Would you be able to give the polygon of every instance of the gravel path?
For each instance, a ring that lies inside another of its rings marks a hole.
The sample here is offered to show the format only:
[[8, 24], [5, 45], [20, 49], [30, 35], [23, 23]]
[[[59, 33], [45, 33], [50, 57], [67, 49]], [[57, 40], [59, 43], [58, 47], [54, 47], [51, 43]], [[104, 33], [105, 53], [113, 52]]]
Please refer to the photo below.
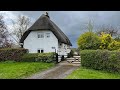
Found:
[[50, 69], [42, 72], [40, 73], [38, 73], [30, 77], [26, 78], [27, 79], [63, 79], [74, 70], [80, 67], [78, 66], [80, 65], [74, 65], [69, 63], [65, 61], [64, 61], [60, 63], [55, 67]]

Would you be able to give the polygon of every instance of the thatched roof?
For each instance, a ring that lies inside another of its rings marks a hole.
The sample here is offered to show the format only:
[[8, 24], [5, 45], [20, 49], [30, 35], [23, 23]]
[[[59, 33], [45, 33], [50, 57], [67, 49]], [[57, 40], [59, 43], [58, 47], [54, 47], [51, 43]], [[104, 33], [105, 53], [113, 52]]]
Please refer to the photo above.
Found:
[[27, 30], [23, 35], [20, 41], [20, 43], [23, 43], [24, 41], [31, 31], [39, 30], [37, 31], [44, 30], [51, 30], [53, 33], [57, 38], [59, 42], [67, 44], [72, 46], [72, 45], [69, 39], [68, 38], [61, 30], [54, 22], [52, 22], [48, 16], [43, 14], [42, 16], [41, 14], [41, 17]]

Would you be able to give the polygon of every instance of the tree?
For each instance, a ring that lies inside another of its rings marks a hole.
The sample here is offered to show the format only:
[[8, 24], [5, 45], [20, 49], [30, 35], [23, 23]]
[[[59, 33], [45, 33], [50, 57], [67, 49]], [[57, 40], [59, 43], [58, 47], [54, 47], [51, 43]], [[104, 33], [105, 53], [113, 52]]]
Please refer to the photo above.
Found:
[[88, 23], [87, 28], [88, 32], [86, 32], [79, 37], [77, 41], [78, 47], [78, 49], [83, 49], [81, 50], [88, 49], [98, 49], [100, 44], [100, 40], [98, 36], [94, 33], [93, 32], [93, 25], [91, 21], [91, 19]]
[[9, 42], [8, 38], [9, 34], [7, 30], [7, 25], [6, 27], [5, 23], [3, 19], [5, 18], [1, 15], [0, 16], [0, 46], [1, 48], [6, 47], [8, 47]]
[[25, 16], [19, 15], [16, 20], [12, 20], [13, 26], [13, 30], [14, 28], [13, 34], [16, 36], [17, 40], [16, 40], [19, 45], [21, 44], [19, 42], [24, 33], [28, 28], [30, 24], [30, 19], [29, 18]]
[[100, 39], [99, 38], [95, 33], [91, 32], [86, 32], [80, 36], [77, 41], [77, 42], [79, 49], [83, 49], [81, 50], [88, 49], [98, 49], [100, 45]]
[[120, 40], [120, 35], [118, 31], [118, 29], [116, 29], [111, 26], [112, 27], [107, 27], [103, 26], [99, 32], [98, 30], [97, 34], [100, 36], [101, 42], [100, 49], [105, 49], [112, 50], [116, 50], [120, 48], [120, 42], [119, 44]]
[[93, 25], [90, 19], [87, 26], [87, 30], [90, 32], [94, 31], [93, 30]]
[[116, 37], [115, 40], [119, 42], [120, 42], [120, 37]]
[[118, 34], [118, 30], [112, 27], [113, 26], [108, 27], [102, 26], [101, 28], [97, 33], [98, 35], [102, 34], [100, 33], [103, 32], [107, 34], [110, 34], [112, 36], [116, 36]]

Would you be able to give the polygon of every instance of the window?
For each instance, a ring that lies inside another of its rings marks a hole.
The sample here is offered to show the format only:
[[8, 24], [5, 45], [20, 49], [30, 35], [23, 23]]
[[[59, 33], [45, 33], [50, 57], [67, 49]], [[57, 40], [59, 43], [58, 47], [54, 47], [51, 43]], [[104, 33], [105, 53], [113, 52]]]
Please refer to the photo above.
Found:
[[55, 47], [52, 47], [52, 49], [55, 49]]
[[58, 48], [62, 48], [62, 44], [60, 42]]
[[38, 33], [38, 38], [44, 38], [44, 33]]
[[42, 49], [37, 50], [38, 53], [44, 53], [44, 50]]
[[38, 50], [38, 53], [40, 53], [40, 50]]
[[41, 53], [44, 53], [44, 50], [41, 50]]
[[66, 45], [64, 45], [64, 49], [66, 50]]
[[49, 38], [50, 37], [50, 33], [46, 33], [46, 37]]

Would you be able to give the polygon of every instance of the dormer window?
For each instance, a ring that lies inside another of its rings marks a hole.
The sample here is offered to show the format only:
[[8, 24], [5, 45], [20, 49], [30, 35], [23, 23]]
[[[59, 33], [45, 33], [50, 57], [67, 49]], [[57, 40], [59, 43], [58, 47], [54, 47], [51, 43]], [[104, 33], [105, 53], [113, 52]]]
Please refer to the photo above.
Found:
[[44, 38], [44, 33], [38, 33], [38, 38]]

